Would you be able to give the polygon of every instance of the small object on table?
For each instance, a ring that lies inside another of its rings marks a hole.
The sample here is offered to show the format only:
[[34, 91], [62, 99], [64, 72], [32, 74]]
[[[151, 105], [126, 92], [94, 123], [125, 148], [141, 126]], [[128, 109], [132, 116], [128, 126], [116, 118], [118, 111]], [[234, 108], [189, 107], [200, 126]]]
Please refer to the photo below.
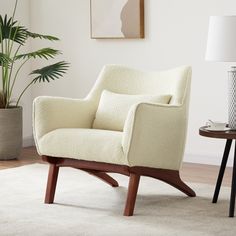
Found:
[[228, 128], [228, 130], [231, 129], [227, 127], [227, 123], [223, 122], [216, 122], [209, 119], [207, 123], [206, 121], [206, 125], [207, 127], [205, 129], [213, 131], [226, 131]]
[[[209, 126], [204, 126], [199, 128], [199, 134], [202, 136], [213, 138], [226, 139], [226, 143], [224, 152], [219, 172], [217, 181], [213, 198], [212, 203], [217, 203], [219, 193], [221, 185], [225, 170], [230, 150], [233, 139], [234, 140], [236, 140], [236, 131], [234, 130], [213, 131], [206, 128]], [[229, 217], [234, 217], [235, 204], [236, 188], [236, 141], [235, 141], [234, 158], [233, 171], [232, 175], [231, 192], [230, 202], [229, 213]]]

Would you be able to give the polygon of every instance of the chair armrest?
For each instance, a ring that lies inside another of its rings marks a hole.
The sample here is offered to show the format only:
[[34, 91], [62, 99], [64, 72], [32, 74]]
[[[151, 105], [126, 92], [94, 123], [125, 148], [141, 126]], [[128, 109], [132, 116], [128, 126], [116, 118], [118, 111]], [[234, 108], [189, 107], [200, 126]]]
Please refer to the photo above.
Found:
[[122, 144], [123, 150], [130, 166], [141, 166], [168, 169], [179, 170], [182, 160], [184, 151], [186, 135], [188, 113], [185, 104], [178, 106], [157, 104], [145, 103], [140, 103], [131, 108], [125, 123]]
[[96, 109], [91, 101], [87, 100], [77, 99], [64, 98], [54, 97], [40, 96], [35, 99], [33, 103], [33, 128], [35, 140], [36, 142], [44, 135], [49, 132], [59, 128], [91, 128], [93, 120], [95, 115]]

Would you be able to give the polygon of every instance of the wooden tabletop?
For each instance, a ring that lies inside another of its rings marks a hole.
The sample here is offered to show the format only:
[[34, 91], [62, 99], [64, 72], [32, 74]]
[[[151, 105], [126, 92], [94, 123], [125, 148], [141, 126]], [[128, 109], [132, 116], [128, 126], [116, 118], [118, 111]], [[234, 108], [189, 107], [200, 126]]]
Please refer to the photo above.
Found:
[[206, 127], [208, 126], [202, 126], [204, 127], [200, 127], [199, 132], [200, 135], [203, 136], [212, 138], [229, 139], [236, 139], [236, 130], [220, 131], [212, 131], [206, 130]]

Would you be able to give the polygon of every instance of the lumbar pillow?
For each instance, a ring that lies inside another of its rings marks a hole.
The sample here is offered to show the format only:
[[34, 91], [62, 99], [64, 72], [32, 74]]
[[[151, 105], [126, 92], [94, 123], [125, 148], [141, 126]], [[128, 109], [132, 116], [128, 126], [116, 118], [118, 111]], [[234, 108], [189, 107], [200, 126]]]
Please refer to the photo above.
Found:
[[135, 95], [119, 94], [104, 90], [101, 95], [101, 96], [95, 119], [93, 124], [93, 128], [98, 129], [103, 129], [112, 130], [123, 131], [124, 124], [127, 116], [128, 112], [132, 105], [143, 102], [152, 102], [157, 103], [168, 104], [171, 98], [171, 95]]

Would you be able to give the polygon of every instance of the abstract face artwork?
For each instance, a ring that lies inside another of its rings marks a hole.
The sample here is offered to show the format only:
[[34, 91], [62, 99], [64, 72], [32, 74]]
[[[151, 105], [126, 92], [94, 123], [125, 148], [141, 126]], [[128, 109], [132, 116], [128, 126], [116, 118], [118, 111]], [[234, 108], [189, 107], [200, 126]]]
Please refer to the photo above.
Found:
[[91, 0], [91, 38], [144, 38], [144, 0]]

